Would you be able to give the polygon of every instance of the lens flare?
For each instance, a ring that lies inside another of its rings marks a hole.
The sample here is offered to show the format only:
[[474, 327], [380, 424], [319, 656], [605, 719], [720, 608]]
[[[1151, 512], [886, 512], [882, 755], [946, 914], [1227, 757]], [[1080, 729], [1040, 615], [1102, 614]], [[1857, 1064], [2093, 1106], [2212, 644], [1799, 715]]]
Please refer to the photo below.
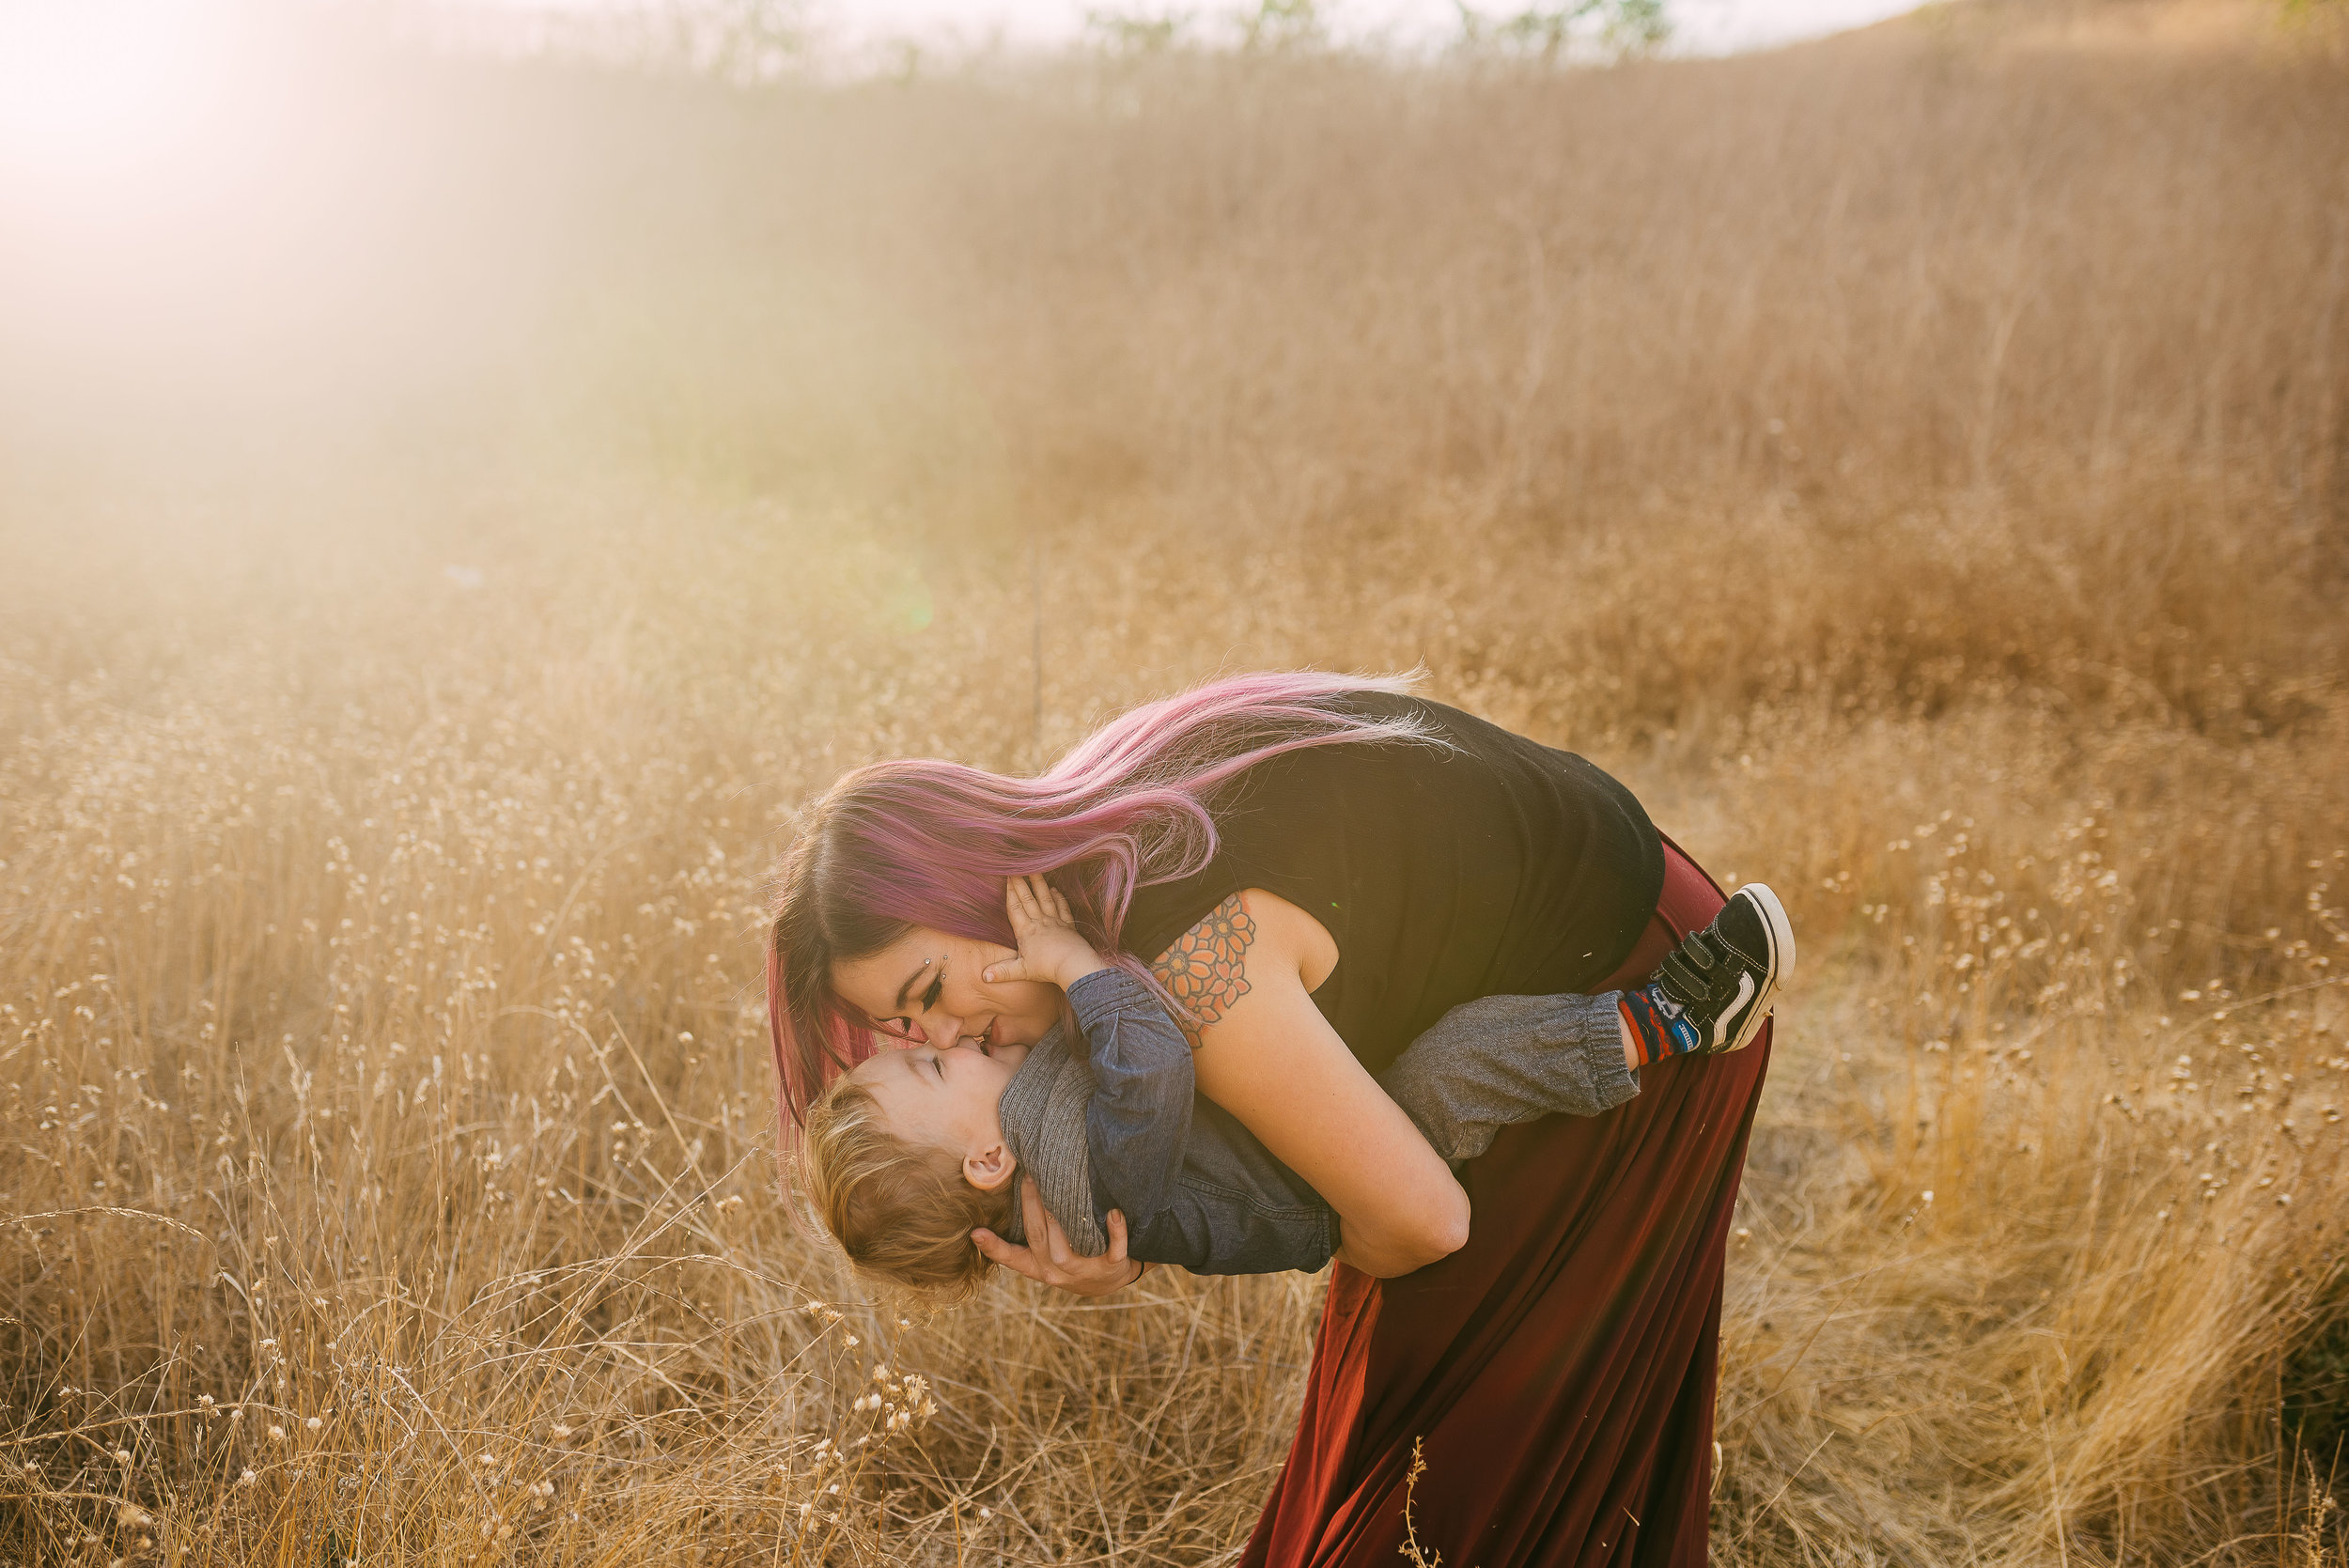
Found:
[[220, 105], [229, 38], [217, 6], [209, 9], [196, 0], [0, 0], [0, 173], [21, 181], [84, 190], [167, 166], [184, 153]]

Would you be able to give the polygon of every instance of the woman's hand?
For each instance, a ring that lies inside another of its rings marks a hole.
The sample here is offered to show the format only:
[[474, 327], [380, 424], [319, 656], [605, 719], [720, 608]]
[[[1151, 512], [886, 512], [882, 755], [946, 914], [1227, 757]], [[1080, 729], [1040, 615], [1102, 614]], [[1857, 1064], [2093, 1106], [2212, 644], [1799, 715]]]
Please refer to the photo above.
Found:
[[987, 966], [982, 978], [989, 984], [1024, 980], [1050, 982], [1065, 991], [1076, 981], [1110, 966], [1075, 928], [1072, 913], [1065, 898], [1040, 875], [1006, 878], [1006, 908], [1019, 951], [1014, 957]]
[[1033, 1179], [1021, 1177], [1021, 1197], [1024, 1234], [1042, 1238], [1039, 1245], [1018, 1247], [984, 1228], [972, 1231], [972, 1239], [989, 1259], [1027, 1278], [1084, 1296], [1107, 1296], [1137, 1281], [1146, 1267], [1127, 1257], [1128, 1228], [1122, 1211], [1112, 1210], [1107, 1215], [1111, 1247], [1100, 1257], [1089, 1258], [1076, 1254], [1061, 1226], [1047, 1213]]

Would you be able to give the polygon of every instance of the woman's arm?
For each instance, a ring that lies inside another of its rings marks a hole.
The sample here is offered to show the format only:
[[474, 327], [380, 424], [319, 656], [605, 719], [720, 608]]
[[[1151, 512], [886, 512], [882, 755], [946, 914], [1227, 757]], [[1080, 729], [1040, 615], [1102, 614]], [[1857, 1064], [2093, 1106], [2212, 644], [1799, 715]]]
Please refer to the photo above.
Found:
[[1404, 1111], [1381, 1090], [1314, 1005], [1310, 993], [1335, 968], [1337, 950], [1326, 928], [1299, 907], [1261, 889], [1249, 889], [1229, 898], [1159, 956], [1153, 970], [1200, 1020], [1193, 1065], [1199, 1090], [1233, 1114], [1330, 1203], [1341, 1219], [1341, 1260], [1377, 1278], [1405, 1274], [1448, 1255], [1465, 1244], [1470, 1219], [1466, 1192]]

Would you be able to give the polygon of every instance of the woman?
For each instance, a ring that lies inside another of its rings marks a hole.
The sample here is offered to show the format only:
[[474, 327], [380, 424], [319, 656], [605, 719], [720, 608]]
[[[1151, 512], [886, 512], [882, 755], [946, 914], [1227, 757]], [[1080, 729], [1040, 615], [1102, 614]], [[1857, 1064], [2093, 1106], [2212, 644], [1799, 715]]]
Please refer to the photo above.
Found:
[[[1114, 721], [1037, 780], [1012, 780], [944, 763], [891, 763], [849, 776], [817, 807], [787, 863], [770, 958], [770, 1005], [786, 1118], [795, 1118], [825, 1079], [872, 1048], [872, 1037], [1007, 1045], [1037, 1039], [1060, 1013], [1053, 988], [988, 974], [1010, 956], [1002, 879], [1048, 871], [1095, 946], [1160, 983], [1195, 1023], [1197, 1086], [1330, 1201], [1343, 1234], [1294, 1448], [1242, 1561], [1285, 1565], [1392, 1563], [1406, 1537], [1405, 1501], [1415, 1449], [1425, 1456], [1409, 1517], [1422, 1551], [1460, 1566], [1703, 1561], [1722, 1261], [1731, 1208], [1768, 1048], [1679, 1060], [1644, 1074], [1639, 1097], [1598, 1119], [1554, 1118], [1508, 1129], [1455, 1179], [1371, 1077], [1453, 1005], [1483, 996], [1622, 989], [1721, 908], [1721, 893], [1654, 829], [1630, 793], [1589, 764], [1386, 684], [1318, 675], [1257, 675], [1218, 683]], [[1047, 1284], [1097, 1295], [1138, 1277], [1117, 1233], [1103, 1258], [1079, 1259], [1032, 1203], [1027, 1250], [981, 1234], [988, 1256]]]

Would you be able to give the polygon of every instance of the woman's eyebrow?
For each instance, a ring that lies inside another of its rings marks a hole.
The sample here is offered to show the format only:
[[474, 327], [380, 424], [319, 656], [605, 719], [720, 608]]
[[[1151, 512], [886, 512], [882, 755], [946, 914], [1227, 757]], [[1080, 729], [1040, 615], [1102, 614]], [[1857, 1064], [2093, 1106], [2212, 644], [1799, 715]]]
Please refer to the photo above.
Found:
[[935, 960], [925, 959], [922, 964], [903, 984], [894, 999], [893, 1006], [898, 1008], [904, 1007], [909, 994], [914, 985], [932, 964]]

